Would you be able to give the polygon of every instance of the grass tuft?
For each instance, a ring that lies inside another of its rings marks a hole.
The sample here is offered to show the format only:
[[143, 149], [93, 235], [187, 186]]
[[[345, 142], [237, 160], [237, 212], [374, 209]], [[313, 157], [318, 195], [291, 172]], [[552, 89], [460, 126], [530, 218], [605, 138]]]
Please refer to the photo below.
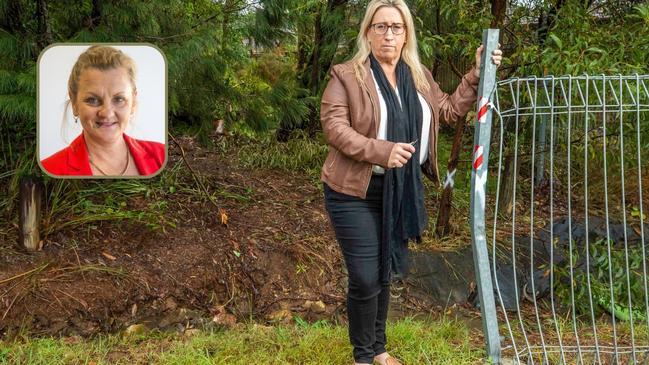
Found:
[[277, 169], [285, 171], [293, 171], [306, 173], [315, 185], [319, 185], [320, 172], [326, 156], [328, 148], [321, 134], [316, 138], [311, 138], [304, 133], [300, 133], [296, 132], [294, 136], [286, 142], [279, 142], [271, 135], [267, 135], [255, 137], [242, 143], [237, 155], [240, 166], [248, 168], [258, 168]]

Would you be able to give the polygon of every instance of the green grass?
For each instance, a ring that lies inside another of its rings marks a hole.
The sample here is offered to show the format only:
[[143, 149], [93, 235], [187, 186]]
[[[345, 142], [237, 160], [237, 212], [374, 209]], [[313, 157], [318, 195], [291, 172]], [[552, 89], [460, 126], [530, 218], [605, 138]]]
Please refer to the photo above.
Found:
[[[47, 338], [39, 339], [24, 339], [11, 342], [0, 342], [0, 364], [56, 365], [61, 364], [207, 364], [349, 364], [353, 362], [346, 327], [334, 326], [322, 321], [310, 325], [300, 321], [297, 325], [285, 327], [269, 327], [252, 324], [242, 325], [234, 329], [200, 333], [191, 337], [153, 332], [137, 336], [126, 336], [112, 335], [74, 343], [68, 339]], [[463, 323], [450, 319], [432, 320], [405, 319], [388, 324], [388, 352], [408, 364], [477, 364], [482, 362], [484, 352], [482, 343], [471, 343], [470, 331]]]
[[[557, 316], [557, 324], [564, 348], [564, 359], [567, 364], [578, 364], [578, 355], [574, 348], [577, 335], [582, 349], [583, 364], [595, 363], [595, 338], [591, 320], [586, 316], [578, 316], [575, 325], [570, 312], [560, 312]], [[542, 363], [542, 344], [539, 334], [538, 325], [530, 312], [524, 315], [523, 325], [514, 313], [510, 313], [510, 323], [522, 363], [526, 363], [528, 355], [525, 339], [521, 330], [521, 326], [525, 327], [525, 332], [531, 346], [534, 359], [534, 363]], [[549, 351], [548, 360], [550, 364], [561, 364], [561, 356], [558, 350], [559, 341], [554, 322], [548, 308], [542, 312], [542, 321], [544, 342]], [[611, 355], [601, 348], [605, 346], [612, 348], [614, 344], [613, 328], [609, 316], [596, 317], [595, 325], [597, 330], [597, 342], [600, 347], [600, 355], [602, 362], [607, 364], [612, 363]], [[644, 359], [644, 351], [642, 347], [646, 346], [649, 332], [645, 321], [635, 321], [633, 332], [638, 360]], [[629, 322], [616, 320], [616, 333], [617, 345], [629, 350], [631, 346], [631, 327]], [[632, 363], [631, 354], [620, 350], [617, 363], [623, 364]], [[512, 341], [505, 323], [501, 320], [500, 335], [505, 337], [507, 345]], [[510, 347], [502, 353], [503, 358], [514, 358], [513, 348]], [[567, 351], [569, 346], [574, 351]], [[575, 327], [577, 332], [575, 336]]]
[[304, 133], [296, 132], [294, 136], [286, 142], [279, 142], [271, 135], [258, 136], [253, 138], [241, 136], [243, 142], [237, 153], [238, 161], [239, 165], [245, 168], [258, 168], [275, 169], [305, 173], [314, 183], [316, 186], [320, 185], [319, 181], [321, 169], [327, 154], [328, 148], [322, 135], [319, 135], [315, 138], [310, 138]]
[[[128, 221], [146, 226], [153, 230], [163, 230], [176, 224], [166, 216], [168, 198], [177, 191], [187, 193], [196, 184], [181, 177], [185, 171], [182, 164], [175, 164], [166, 168], [161, 174], [152, 179], [100, 180], [76, 180], [56, 179], [45, 176], [42, 177], [43, 189], [41, 237], [45, 238], [59, 231], [81, 226], [90, 227], [100, 221]], [[33, 158], [18, 163], [16, 169], [12, 172], [0, 178], [0, 195], [5, 190], [7, 195], [0, 197], [0, 242], [16, 234], [18, 217], [17, 206], [19, 187], [19, 176], [38, 168], [33, 166]], [[147, 203], [136, 207], [131, 204], [133, 198], [146, 199]], [[196, 188], [193, 192], [197, 196], [201, 196], [202, 192]], [[8, 182], [3, 187], [2, 182]]]

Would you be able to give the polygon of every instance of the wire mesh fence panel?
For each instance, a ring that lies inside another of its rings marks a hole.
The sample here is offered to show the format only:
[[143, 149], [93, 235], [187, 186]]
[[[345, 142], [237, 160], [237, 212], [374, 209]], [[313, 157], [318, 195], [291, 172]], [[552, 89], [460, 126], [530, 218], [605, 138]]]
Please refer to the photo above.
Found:
[[516, 78], [499, 82], [489, 97], [490, 105], [494, 113], [488, 160], [485, 213], [494, 295], [496, 299], [500, 342], [500, 360], [519, 364], [649, 364], [649, 323], [648, 260], [649, 160], [649, 75], [602, 76]]

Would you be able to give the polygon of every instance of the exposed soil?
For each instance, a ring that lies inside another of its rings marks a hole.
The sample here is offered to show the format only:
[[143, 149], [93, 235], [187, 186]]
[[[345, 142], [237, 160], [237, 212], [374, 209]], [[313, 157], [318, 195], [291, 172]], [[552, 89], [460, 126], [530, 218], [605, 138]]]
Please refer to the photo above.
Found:
[[[209, 191], [221, 191], [217, 203], [221, 212], [208, 200], [197, 193], [180, 192], [168, 196], [165, 218], [174, 224], [163, 231], [128, 222], [102, 222], [60, 231], [45, 238], [43, 251], [31, 255], [16, 249], [12, 242], [0, 242], [3, 254], [0, 258], [0, 338], [10, 337], [22, 331], [35, 335], [89, 335], [121, 331], [134, 324], [152, 328], [175, 330], [216, 325], [232, 325], [233, 321], [252, 320], [275, 322], [290, 321], [295, 314], [309, 321], [321, 319], [344, 322], [346, 277], [340, 253], [325, 211], [321, 191], [303, 174], [265, 170], [251, 170], [235, 166], [228, 155], [201, 148], [189, 138], [178, 139], [194, 171], [198, 172]], [[431, 313], [444, 312], [421, 290], [407, 287], [393, 303], [394, 315], [418, 312]], [[167, 169], [182, 162], [180, 149], [172, 143], [169, 150], [170, 162]], [[137, 207], [148, 203], [143, 196], [129, 201], [129, 206]], [[182, 166], [190, 180], [189, 170]]]

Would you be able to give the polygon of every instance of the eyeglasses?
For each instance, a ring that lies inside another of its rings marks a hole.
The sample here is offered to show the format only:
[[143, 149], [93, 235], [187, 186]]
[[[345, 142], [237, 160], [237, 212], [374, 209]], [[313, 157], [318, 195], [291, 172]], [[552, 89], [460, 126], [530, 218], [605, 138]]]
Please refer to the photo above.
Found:
[[405, 24], [401, 23], [394, 23], [391, 25], [386, 24], [388, 23], [376, 23], [369, 26], [373, 28], [374, 32], [379, 35], [383, 35], [387, 33], [388, 29], [392, 28], [391, 29], [394, 35], [398, 35], [403, 34], [406, 28]]

